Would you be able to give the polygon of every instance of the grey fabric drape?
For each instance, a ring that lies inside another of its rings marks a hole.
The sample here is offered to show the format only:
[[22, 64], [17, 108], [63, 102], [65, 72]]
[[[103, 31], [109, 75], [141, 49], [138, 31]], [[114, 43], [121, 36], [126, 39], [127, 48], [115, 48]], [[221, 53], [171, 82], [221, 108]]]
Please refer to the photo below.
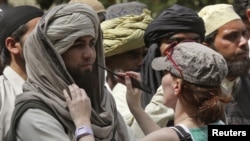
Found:
[[[74, 81], [67, 71], [61, 55], [63, 52], [67, 51], [77, 38], [88, 34], [94, 36], [97, 40], [95, 49], [97, 54], [96, 63], [105, 66], [102, 42], [102, 36], [97, 15], [95, 13], [90, 7], [84, 4], [76, 3], [72, 4], [65, 4], [57, 6], [48, 11], [42, 18], [39, 23], [26, 41], [24, 47], [24, 56], [26, 60], [26, 68], [28, 76], [28, 80], [24, 86], [24, 92], [30, 91], [17, 97], [16, 104], [31, 99], [35, 99], [43, 101], [51, 108], [61, 121], [64, 126], [68, 128], [69, 136], [73, 141], [73, 136], [75, 128], [69, 113], [67, 109], [67, 105], [62, 92], [68, 85], [74, 83]], [[112, 97], [104, 87], [104, 71], [95, 66], [93, 70], [98, 78], [98, 89], [93, 89], [93, 95], [91, 95], [92, 110], [92, 114], [91, 118], [92, 126], [96, 140], [109, 141], [124, 141], [128, 140], [126, 127], [124, 128], [125, 124], [122, 118], [116, 109], [115, 103]], [[90, 22], [94, 23], [94, 32], [86, 29], [92, 28], [84, 26], [85, 18], [88, 18]], [[58, 27], [61, 31], [57, 30], [58, 34], [53, 34], [52, 26], [55, 26], [54, 29]], [[69, 19], [64, 21], [57, 21], [58, 18]], [[83, 19], [78, 19], [78, 16], [83, 16]], [[81, 25], [74, 25], [75, 22]], [[31, 90], [34, 93], [30, 93]]]

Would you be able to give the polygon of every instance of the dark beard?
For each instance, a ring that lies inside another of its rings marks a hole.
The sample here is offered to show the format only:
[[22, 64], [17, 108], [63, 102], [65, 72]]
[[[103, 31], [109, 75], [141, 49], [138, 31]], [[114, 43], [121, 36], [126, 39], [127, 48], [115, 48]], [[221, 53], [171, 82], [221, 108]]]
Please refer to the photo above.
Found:
[[[225, 59], [227, 63], [228, 71], [227, 77], [230, 78], [234, 78], [247, 74], [249, 70], [250, 66], [250, 58], [245, 59], [247, 60], [241, 61], [229, 60]], [[211, 46], [211, 48], [218, 52], [216, 49], [216, 48], [213, 43]]]
[[79, 87], [84, 89], [89, 97], [91, 98], [94, 94], [94, 91], [97, 90], [98, 84], [97, 74], [93, 74], [95, 73], [92, 71], [88, 70], [84, 72], [83, 73], [76, 69], [72, 68], [68, 68], [68, 71], [74, 80], [75, 82]]
[[232, 77], [234, 78], [247, 74], [250, 66], [250, 62], [249, 64], [250, 60], [248, 59], [244, 60], [246, 61], [227, 61], [228, 70], [228, 74], [227, 77]]

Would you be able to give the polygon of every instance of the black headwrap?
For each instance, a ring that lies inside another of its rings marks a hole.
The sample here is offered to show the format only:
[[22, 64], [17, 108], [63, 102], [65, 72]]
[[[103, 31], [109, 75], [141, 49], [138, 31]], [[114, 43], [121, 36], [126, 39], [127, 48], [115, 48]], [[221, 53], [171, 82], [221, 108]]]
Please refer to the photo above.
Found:
[[148, 104], [155, 93], [157, 89], [161, 84], [161, 80], [162, 76], [160, 72], [158, 71], [154, 71], [151, 66], [151, 63], [154, 58], [161, 56], [160, 51], [158, 46], [162, 37], [169, 37], [177, 33], [189, 32], [196, 33], [201, 36], [200, 37], [202, 41], [203, 40], [205, 35], [205, 28], [203, 20], [198, 16], [197, 12], [189, 8], [181, 6], [181, 5], [176, 4], [171, 7], [164, 10], [154, 21], [150, 23], [145, 32], [144, 39], [144, 41], [146, 45], [149, 49], [147, 54], [144, 59], [142, 64], [141, 75], [146, 85], [150, 86], [152, 90], [151, 94], [145, 94], [145, 92], [143, 92], [142, 99], [142, 106], [144, 107]]
[[0, 21], [0, 49], [2, 49], [4, 47], [5, 39], [9, 36], [17, 29], [22, 25], [33, 19], [37, 17], [41, 17], [43, 15], [43, 11], [40, 9], [33, 6], [27, 5], [23, 5], [21, 6], [17, 6], [4, 11]]
[[171, 7], [166, 9], [152, 22], [150, 24], [146, 30], [145, 33], [144, 40], [146, 44], [148, 47], [153, 43], [154, 43], [158, 42], [160, 38], [165, 37], [171, 36], [179, 32], [191, 32], [199, 34], [202, 40], [204, 39], [205, 31], [204, 23], [202, 19], [202, 18], [199, 17], [195, 11], [186, 7], [179, 5], [176, 4]]

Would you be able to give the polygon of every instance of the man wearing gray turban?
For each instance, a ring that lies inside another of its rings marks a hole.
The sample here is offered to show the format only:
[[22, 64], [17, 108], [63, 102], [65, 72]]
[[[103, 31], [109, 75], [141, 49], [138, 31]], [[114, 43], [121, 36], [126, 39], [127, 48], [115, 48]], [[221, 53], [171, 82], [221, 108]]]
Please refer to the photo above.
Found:
[[141, 75], [143, 81], [147, 85], [152, 89], [151, 93], [145, 94], [147, 93], [143, 92], [142, 97], [142, 106], [144, 107], [148, 104], [155, 93], [161, 84], [161, 80], [162, 76], [161, 72], [154, 71], [151, 67], [151, 63], [154, 58], [161, 56], [161, 55], [167, 46], [174, 42], [180, 42], [184, 40], [194, 40], [199, 42], [204, 39], [205, 29], [203, 20], [199, 17], [195, 11], [189, 8], [179, 5], [175, 4], [169, 8], [165, 9], [154, 21], [150, 23], [145, 32], [144, 39], [145, 44], [148, 48], [148, 51], [144, 59], [142, 64]]
[[[33, 141], [36, 140], [54, 140], [67, 141], [84, 140], [85, 136], [90, 139], [98, 141], [128, 141], [128, 136], [124, 121], [117, 111], [112, 95], [104, 88], [104, 70], [97, 67], [97, 64], [104, 65], [104, 56], [102, 44], [102, 37], [97, 14], [92, 8], [85, 4], [75, 3], [70, 4], [65, 4], [54, 7], [47, 12], [40, 21], [25, 43], [24, 48], [24, 56], [27, 62], [26, 66], [28, 77], [27, 81], [23, 87], [25, 93], [17, 97], [15, 110], [12, 119], [11, 128], [8, 135], [9, 140]], [[71, 102], [75, 102], [73, 105]], [[32, 46], [35, 48], [30, 48]]]

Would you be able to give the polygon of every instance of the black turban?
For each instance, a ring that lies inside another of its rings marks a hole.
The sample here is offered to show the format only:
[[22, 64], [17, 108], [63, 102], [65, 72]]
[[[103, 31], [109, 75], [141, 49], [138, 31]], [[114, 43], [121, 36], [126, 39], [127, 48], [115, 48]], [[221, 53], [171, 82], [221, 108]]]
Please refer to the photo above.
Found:
[[193, 10], [183, 6], [176, 4], [171, 7], [166, 9], [147, 27], [144, 38], [144, 41], [148, 48], [152, 43], [158, 43], [160, 38], [165, 37], [169, 37], [177, 33], [182, 32], [191, 32], [199, 34], [202, 41], [204, 39], [205, 31], [204, 23], [203, 21], [194, 10]]
[[0, 20], [0, 49], [2, 49], [3, 48], [5, 43], [5, 39], [9, 36], [22, 25], [33, 19], [37, 17], [41, 17], [43, 15], [43, 11], [33, 6], [25, 5], [21, 5], [23, 6], [17, 6], [9, 9], [3, 12], [3, 14]]
[[159, 42], [162, 37], [169, 37], [177, 33], [189, 32], [196, 33], [200, 36], [201, 40], [204, 40], [205, 32], [205, 28], [203, 20], [202, 20], [194, 10], [176, 4], [171, 7], [164, 10], [154, 21], [150, 23], [145, 32], [144, 37], [144, 41], [146, 45], [149, 49], [148, 48], [148, 52], [144, 58], [141, 68], [141, 76], [146, 86], [151, 88], [151, 93], [142, 92], [142, 106], [144, 107], [148, 104], [158, 88], [161, 84], [162, 75], [160, 71], [156, 71], [152, 69], [151, 64], [152, 60], [156, 57], [162, 56], [161, 55], [159, 48]]

